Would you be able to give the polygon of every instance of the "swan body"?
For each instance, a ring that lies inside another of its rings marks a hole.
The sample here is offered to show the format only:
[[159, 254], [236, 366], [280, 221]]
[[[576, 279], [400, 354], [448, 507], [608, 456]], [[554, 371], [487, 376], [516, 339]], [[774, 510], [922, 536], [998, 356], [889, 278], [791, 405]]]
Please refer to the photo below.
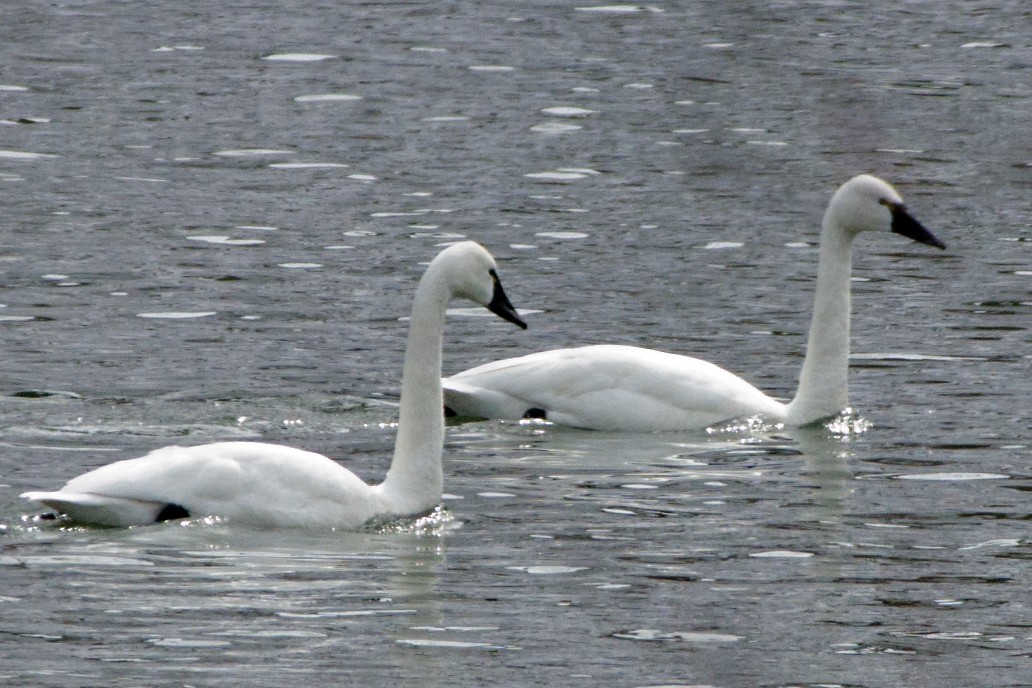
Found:
[[440, 503], [443, 488], [442, 459], [444, 424], [442, 415], [441, 360], [442, 333], [447, 305], [452, 298], [465, 298], [481, 304], [512, 323], [526, 327], [504, 293], [497, 276], [494, 258], [475, 242], [463, 242], [446, 248], [430, 263], [416, 290], [403, 371], [398, 429], [393, 460], [384, 482], [371, 486], [326, 456], [290, 447], [256, 442], [222, 442], [189, 447], [168, 446], [138, 458], [111, 463], [73, 479], [57, 492], [26, 492], [21, 497], [43, 503], [77, 522], [113, 526], [143, 525], [176, 518], [216, 516], [259, 527], [325, 526], [355, 529], [374, 518], [425, 513]]
[[858, 175], [841, 186], [833, 196], [823, 218], [813, 316], [797, 393], [788, 404], [770, 397], [734, 373], [700, 359], [631, 346], [603, 345], [552, 350], [485, 364], [444, 379], [445, 408], [453, 414], [472, 417], [514, 419], [534, 417], [585, 429], [641, 432], [697, 429], [738, 417], [758, 415], [790, 425], [806, 425], [831, 417], [848, 407], [851, 244], [858, 233], [868, 230], [888, 230], [941, 249], [945, 245], [908, 213], [898, 193], [887, 182], [869, 175]]

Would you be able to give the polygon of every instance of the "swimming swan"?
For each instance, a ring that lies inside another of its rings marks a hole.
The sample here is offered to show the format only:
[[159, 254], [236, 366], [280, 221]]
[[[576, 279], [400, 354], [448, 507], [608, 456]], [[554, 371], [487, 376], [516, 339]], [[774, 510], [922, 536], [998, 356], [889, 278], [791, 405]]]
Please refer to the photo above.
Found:
[[448, 300], [459, 296], [481, 304], [507, 321], [526, 327], [505, 294], [498, 279], [494, 258], [475, 242], [463, 242], [446, 248], [430, 263], [416, 289], [403, 372], [398, 429], [393, 460], [384, 482], [370, 486], [328, 457], [295, 448], [255, 442], [223, 442], [190, 447], [164, 447], [139, 458], [113, 463], [79, 476], [55, 492], [25, 492], [21, 497], [43, 503], [81, 523], [115, 526], [141, 525], [183, 517], [222, 516], [235, 522], [262, 527], [323, 526], [355, 528], [379, 516], [407, 516], [427, 512], [439, 504], [442, 496], [442, 456], [444, 433], [441, 380], [442, 334]]
[[945, 249], [944, 245], [907, 212], [900, 196], [888, 183], [869, 175], [858, 175], [841, 186], [835, 193], [823, 217], [813, 318], [797, 393], [791, 403], [778, 402], [733, 373], [700, 359], [631, 346], [603, 345], [553, 350], [485, 364], [444, 379], [445, 410], [460, 416], [513, 419], [534, 417], [585, 429], [644, 432], [703, 428], [718, 422], [744, 416], [759, 415], [791, 425], [806, 425], [833, 416], [848, 407], [847, 381], [849, 346], [851, 245], [855, 235], [864, 230], [888, 230], [925, 244]]

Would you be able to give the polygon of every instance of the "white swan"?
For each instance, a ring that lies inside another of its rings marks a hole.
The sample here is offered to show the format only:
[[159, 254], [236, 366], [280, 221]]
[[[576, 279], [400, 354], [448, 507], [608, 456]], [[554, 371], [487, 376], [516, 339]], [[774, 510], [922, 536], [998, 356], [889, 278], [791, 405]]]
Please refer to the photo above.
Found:
[[703, 428], [736, 417], [759, 415], [791, 425], [806, 425], [832, 416], [848, 407], [847, 381], [849, 346], [851, 247], [854, 237], [863, 230], [889, 230], [922, 243], [944, 249], [945, 245], [908, 214], [898, 193], [888, 183], [869, 175], [860, 175], [843, 184], [835, 193], [823, 217], [813, 318], [797, 393], [790, 404], [775, 400], [734, 374], [700, 359], [631, 346], [605, 345], [553, 350], [490, 363], [467, 370], [444, 380], [446, 410], [454, 414], [469, 417], [515, 419], [538, 416], [559, 424], [589, 429], [644, 432]]
[[237, 523], [266, 527], [319, 526], [354, 528], [380, 516], [404, 516], [425, 513], [439, 504], [442, 494], [442, 456], [444, 433], [441, 380], [442, 334], [447, 304], [455, 296], [482, 304], [507, 321], [526, 327], [507, 298], [498, 279], [494, 258], [475, 242], [463, 242], [444, 249], [429, 265], [416, 290], [403, 371], [398, 429], [393, 460], [384, 482], [371, 486], [329, 458], [308, 451], [265, 443], [225, 442], [189, 447], [164, 447], [139, 458], [108, 464], [71, 480], [58, 492], [26, 492], [21, 497], [43, 503], [78, 522], [114, 526], [132, 526], [185, 517], [223, 516]]

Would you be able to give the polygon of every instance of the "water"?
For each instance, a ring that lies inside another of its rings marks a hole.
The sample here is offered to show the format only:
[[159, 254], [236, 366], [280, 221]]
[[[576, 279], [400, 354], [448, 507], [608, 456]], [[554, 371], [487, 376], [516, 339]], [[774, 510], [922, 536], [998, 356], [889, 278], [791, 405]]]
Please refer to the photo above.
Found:
[[[1028, 12], [1022, 3], [911, 2], [894, 9], [839, 3], [596, 5], [576, 3], [111, 3], [85, 1], [8, 6], [0, 32], [0, 177], [5, 207], [0, 256], [0, 328], [6, 352], [0, 380], [0, 677], [9, 685], [385, 685], [1030, 686], [1028, 535], [1029, 313], [1032, 308]], [[450, 428], [446, 452], [446, 512], [425, 525], [354, 533], [253, 531], [207, 521], [128, 530], [69, 530], [34, 522], [17, 493], [57, 486], [88, 468], [167, 444], [239, 438], [288, 443], [336, 456], [368, 481], [382, 478], [390, 453], [407, 313], [416, 278], [442, 243], [468, 236], [498, 255], [502, 280], [532, 327], [525, 333], [457, 305], [446, 332], [446, 370], [571, 343], [626, 342], [702, 356], [735, 370], [774, 395], [792, 394], [808, 321], [820, 215], [835, 185], [863, 170], [896, 182], [914, 214], [950, 246], [941, 253], [888, 236], [862, 237], [855, 251], [852, 392], [856, 415], [833, 429], [727, 428], [705, 433], [629, 437], [522, 424], [480, 423]]]

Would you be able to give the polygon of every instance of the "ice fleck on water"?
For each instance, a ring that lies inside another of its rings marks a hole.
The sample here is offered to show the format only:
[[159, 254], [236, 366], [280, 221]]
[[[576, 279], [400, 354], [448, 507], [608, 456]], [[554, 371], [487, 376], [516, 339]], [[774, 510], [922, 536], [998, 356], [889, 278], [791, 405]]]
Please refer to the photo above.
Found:
[[601, 5], [599, 6], [586, 6], [574, 8], [576, 11], [603, 14], [633, 14], [645, 11], [646, 8], [638, 5]]
[[482, 649], [499, 650], [506, 649], [502, 646], [483, 642], [461, 641], [438, 639], [414, 638], [408, 639], [399, 639], [395, 642], [400, 645], [404, 645], [413, 647], [432, 648], [475, 649]]
[[573, 181], [601, 174], [597, 171], [584, 168], [560, 168], [555, 170], [531, 173], [524, 174], [527, 178], [553, 182], [560, 182]]
[[756, 558], [769, 558], [790, 559], [809, 558], [814, 556], [814, 553], [810, 552], [806, 552], [783, 550], [774, 550], [772, 551], [758, 552], [749, 554], [749, 557]]
[[183, 51], [187, 52], [204, 50], [203, 46], [189, 45], [177, 45], [173, 46], [161, 46], [150, 51], [153, 52], [168, 52]]
[[148, 319], [168, 319], [172, 320], [202, 318], [216, 315], [215, 311], [191, 312], [179, 312], [172, 311], [168, 312], [154, 312], [138, 313], [137, 317]]
[[966, 43], [959, 46], [963, 49], [999, 48], [1010, 46], [1006, 43], [991, 41], [975, 41], [973, 42]]
[[293, 154], [293, 151], [276, 149], [266, 149], [257, 148], [253, 149], [232, 149], [216, 151], [214, 155], [222, 157], [250, 157], [265, 156], [288, 155]]
[[313, 94], [297, 96], [294, 100], [300, 103], [325, 102], [348, 102], [361, 100], [363, 96], [339, 93], [328, 93], [324, 94]]
[[269, 168], [282, 169], [322, 169], [347, 168], [348, 164], [327, 162], [295, 162], [293, 163], [272, 163], [268, 165]]
[[529, 566], [510, 566], [506, 569], [517, 571], [521, 571], [533, 575], [556, 575], [579, 572], [587, 569], [587, 567], [582, 567], [558, 565], [533, 565]]
[[705, 250], [717, 250], [743, 247], [745, 243], [736, 241], [714, 241], [708, 243], [702, 247]]
[[550, 134], [557, 134], [568, 133], [574, 131], [581, 130], [582, 126], [556, 122], [547, 122], [540, 124], [531, 126], [530, 130], [537, 133]]
[[511, 72], [515, 71], [514, 66], [500, 65], [472, 65], [467, 68], [471, 71], [488, 73]]
[[1003, 474], [969, 472], [933, 472], [935, 473], [902, 474], [894, 476], [897, 479], [902, 480], [925, 481], [944, 481], [948, 482], [961, 481], [998, 480], [1008, 480], [1010, 476]]
[[228, 641], [204, 640], [191, 640], [172, 637], [174, 638], [152, 638], [145, 641], [157, 646], [179, 648], [217, 648], [230, 646], [233, 644]]
[[283, 53], [268, 55], [260, 59], [268, 61], [293, 62], [317, 62], [335, 58], [337, 55], [312, 53]]
[[552, 171], [550, 172], [528, 173], [525, 177], [538, 180], [559, 182], [564, 181], [571, 181], [585, 178], [587, 175], [576, 173]]
[[570, 239], [581, 239], [589, 237], [587, 233], [572, 231], [554, 231], [550, 232], [539, 232], [534, 235], [540, 237], [565, 240]]
[[0, 150], [0, 159], [29, 161], [34, 160], [53, 158], [60, 157], [56, 155], [32, 152], [9, 150]]
[[1017, 547], [1021, 545], [1021, 540], [1008, 538], [1004, 538], [1002, 539], [995, 539], [964, 546], [959, 548], [962, 551], [980, 549], [986, 547]]
[[598, 111], [583, 108], [568, 106], [557, 106], [545, 108], [541, 111], [545, 114], [560, 117], [584, 117], [591, 114], [594, 114]]
[[225, 235], [195, 235], [186, 237], [189, 240], [213, 244], [237, 246], [243, 246], [258, 245], [266, 243], [263, 239], [234, 239]]
[[679, 631], [667, 632], [654, 629], [635, 629], [637, 630], [618, 631], [613, 633], [612, 637], [622, 639], [645, 641], [677, 641], [699, 643], [721, 643], [736, 642], [742, 639], [741, 636], [711, 632], [689, 632]]

